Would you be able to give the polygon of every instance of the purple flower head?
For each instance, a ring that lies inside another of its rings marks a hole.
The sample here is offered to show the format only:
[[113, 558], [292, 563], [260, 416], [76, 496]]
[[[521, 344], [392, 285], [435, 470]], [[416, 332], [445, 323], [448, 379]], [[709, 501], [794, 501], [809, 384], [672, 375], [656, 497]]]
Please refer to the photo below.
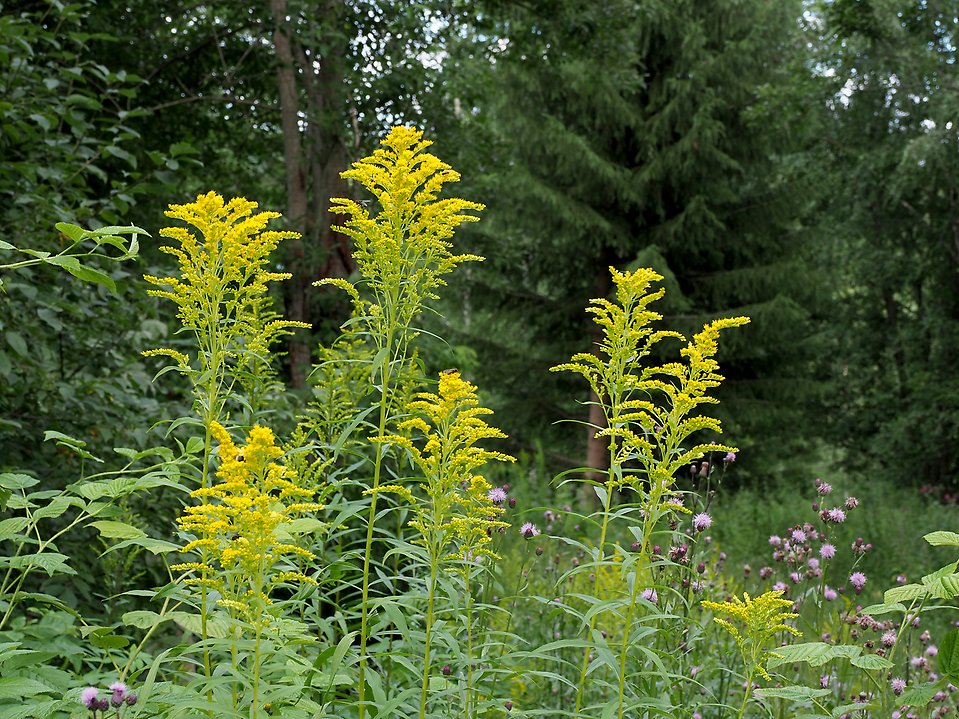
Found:
[[894, 694], [898, 696], [902, 694], [906, 687], [906, 681], [898, 677], [894, 677], [890, 682], [890, 686]]
[[110, 702], [113, 707], [118, 707], [122, 705], [126, 697], [127, 691], [127, 686], [122, 682], [116, 681], [109, 686], [111, 693]]
[[907, 577], [903, 574], [899, 574], [896, 578], [896, 582], [901, 586], [906, 584], [907, 582]]
[[786, 592], [787, 586], [783, 581], [777, 581], [773, 586], [773, 590], [775, 591]]
[[774, 547], [779, 547], [782, 543], [782, 538], [777, 535], [771, 535], [769, 538], [769, 544]]
[[137, 697], [136, 693], [131, 692], [126, 695], [125, 699], [125, 703], [130, 706], [134, 706], [137, 702]]
[[790, 535], [793, 541], [799, 543], [804, 543], [807, 537], [806, 533], [801, 529], [797, 528], [792, 530]]
[[855, 497], [847, 497], [845, 501], [845, 509], [850, 510], [855, 509], [859, 504], [859, 500]]
[[525, 522], [527, 523], [523, 524], [520, 530], [521, 534], [527, 539], [530, 539], [540, 534], [540, 532], [534, 524], [530, 522]]
[[833, 601], [838, 597], [837, 591], [827, 585], [824, 589], [824, 593], [823, 596], [826, 601]]
[[732, 452], [728, 452], [724, 458], [724, 462], [728, 464], [736, 461], [736, 453]]
[[767, 579], [772, 576], [773, 572], [772, 568], [768, 566], [765, 566], [759, 569], [759, 575], [761, 579]]
[[820, 687], [824, 689], [829, 687], [829, 675], [821, 675], [819, 679], [819, 683]]
[[645, 588], [641, 594], [641, 598], [653, 604], [658, 604], [658, 595], [655, 589], [649, 588]]
[[693, 517], [692, 523], [694, 528], [697, 532], [701, 532], [709, 528], [712, 523], [712, 519], [707, 513], [699, 513]]
[[491, 502], [498, 505], [504, 503], [507, 498], [507, 492], [501, 487], [496, 487], [488, 491], [487, 497]]
[[795, 571], [790, 573], [790, 577], [791, 581], [795, 584], [800, 582], [801, 578], [800, 574]]
[[836, 550], [835, 546], [830, 543], [824, 543], [820, 548], [819, 553], [822, 558], [827, 560], [831, 559], [835, 556]]
[[894, 630], [888, 630], [882, 634], [881, 639], [881, 643], [886, 647], [891, 647], [896, 644], [897, 638], [897, 632]]
[[98, 707], [99, 703], [98, 698], [98, 689], [94, 687], [86, 687], [81, 693], [81, 703], [89, 709], [94, 710]]
[[821, 481], [822, 480], [817, 480], [817, 488], [819, 495], [824, 496], [828, 495], [833, 491], [833, 487], [829, 484]]
[[936, 645], [929, 645], [924, 652], [928, 656], [938, 656], [938, 649]]
[[856, 592], [859, 593], [867, 582], [867, 578], [865, 574], [861, 572], [854, 572], [849, 577], [849, 581], [854, 587]]
[[840, 523], [844, 522], [846, 517], [845, 512], [841, 509], [837, 508], [833, 508], [826, 512], [827, 520], [834, 523]]

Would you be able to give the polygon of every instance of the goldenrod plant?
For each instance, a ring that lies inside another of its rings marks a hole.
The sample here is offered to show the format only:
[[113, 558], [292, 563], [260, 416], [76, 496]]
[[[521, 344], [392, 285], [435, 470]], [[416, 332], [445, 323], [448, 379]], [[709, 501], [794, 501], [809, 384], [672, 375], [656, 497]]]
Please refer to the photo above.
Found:
[[428, 300], [438, 299], [437, 290], [445, 284], [444, 277], [464, 262], [483, 259], [475, 254], [453, 254], [450, 239], [458, 225], [479, 219], [470, 212], [484, 209], [481, 204], [457, 198], [437, 199], [445, 183], [459, 181], [459, 174], [437, 157], [425, 151], [432, 142], [423, 139], [421, 130], [396, 126], [372, 155], [357, 162], [341, 176], [362, 185], [374, 197], [379, 208], [374, 215], [364, 204], [348, 198], [333, 198], [331, 211], [347, 218], [337, 229], [354, 240], [354, 254], [361, 280], [355, 284], [342, 279], [328, 279], [317, 283], [337, 286], [349, 293], [354, 303], [354, 316], [350, 323], [363, 329], [375, 351], [372, 361], [371, 380], [378, 388], [379, 411], [376, 426], [370, 502], [362, 569], [359, 684], [359, 719], [366, 715], [371, 565], [379, 494], [388, 426], [398, 410], [397, 378], [408, 371], [414, 352], [411, 344], [418, 333], [414, 324]]
[[493, 532], [510, 525], [498, 519], [504, 510], [490, 495], [493, 488], [479, 470], [490, 460], [513, 462], [514, 457], [478, 446], [482, 440], [506, 438], [501, 431], [487, 424], [483, 417], [493, 412], [479, 405], [475, 386], [463, 379], [457, 369], [440, 373], [437, 393], [420, 393], [408, 407], [411, 418], [400, 422], [398, 427], [403, 435], [390, 435], [379, 440], [405, 448], [420, 473], [418, 479], [422, 486], [422, 498], [418, 497], [413, 488], [403, 485], [381, 485], [377, 491], [396, 493], [406, 499], [414, 511], [409, 523], [420, 534], [415, 542], [425, 547], [429, 566], [425, 623], [424, 654], [419, 711], [420, 719], [426, 717], [431, 671], [431, 645], [438, 577], [444, 565], [460, 566], [465, 563], [467, 603], [466, 616], [468, 644], [467, 659], [468, 671], [465, 703], [466, 715], [471, 716], [470, 711], [473, 699], [471, 643], [472, 636], [469, 565], [483, 558], [491, 560], [498, 558], [488, 547]]
[[[170, 569], [189, 573], [183, 584], [202, 587], [201, 602], [207, 591], [216, 592], [218, 606], [226, 609], [236, 626], [252, 633], [254, 640], [250, 665], [247, 669], [252, 682], [251, 719], [261, 715], [260, 678], [262, 638], [278, 619], [271, 595], [277, 587], [292, 584], [317, 585], [316, 580], [300, 568], [316, 558], [314, 554], [290, 542], [292, 520], [322, 510], [322, 505], [312, 501], [314, 492], [299, 485], [295, 474], [278, 460], [282, 455], [271, 429], [258, 425], [251, 428], [245, 446], [238, 448], [225, 428], [215, 421], [210, 429], [219, 444], [218, 484], [194, 490], [190, 495], [203, 503], [186, 507], [178, 521], [180, 527], [194, 537], [180, 551], [187, 553], [200, 551], [199, 560], [174, 565]], [[239, 670], [235, 644], [231, 652], [235, 672]], [[234, 690], [234, 709], [238, 697]]]
[[[722, 382], [715, 357], [720, 331], [748, 323], [745, 317], [719, 319], [705, 326], [680, 353], [684, 361], [648, 367], [641, 362], [665, 339], [685, 339], [675, 331], [654, 329], [651, 325], [663, 317], [649, 307], [664, 295], [665, 289], [651, 291], [651, 284], [664, 278], [648, 267], [625, 272], [610, 267], [616, 299], [595, 298], [587, 309], [603, 333], [596, 352], [577, 353], [569, 362], [553, 367], [551, 371], [570, 371], [585, 377], [602, 411], [605, 423], [595, 434], [609, 442], [609, 466], [604, 482], [593, 484], [602, 504], [599, 541], [589, 567], [595, 576], [593, 598], [596, 602], [600, 572], [595, 570], [606, 562], [606, 544], [610, 523], [614, 516], [629, 518], [629, 512], [613, 512], [613, 497], [620, 491], [631, 491], [639, 510], [636, 550], [622, 568], [629, 574], [629, 593], [621, 610], [624, 624], [617, 665], [618, 717], [623, 718], [626, 706], [626, 669], [631, 625], [642, 590], [650, 586], [651, 537], [661, 519], [670, 513], [687, 511], [672, 493], [677, 471], [711, 452], [735, 452], [735, 448], [709, 442], [683, 446], [692, 434], [701, 430], [722, 431], [719, 421], [697, 413], [700, 405], [718, 402], [708, 393]], [[574, 709], [575, 716], [582, 716], [587, 676], [595, 649], [595, 628], [603, 608], [592, 607], [584, 626], [585, 639]], [[606, 637], [600, 637], [606, 653]]]
[[801, 632], [785, 622], [797, 618], [798, 613], [783, 611], [793, 606], [793, 602], [782, 597], [783, 592], [778, 590], [765, 593], [753, 599], [746, 592], [741, 600], [737, 597], [721, 603], [706, 601], [701, 602], [704, 608], [730, 617], [714, 617], [714, 621], [730, 633], [735, 640], [744, 663], [746, 672], [744, 698], [737, 716], [741, 719], [745, 713], [748, 702], [752, 694], [754, 678], [758, 675], [769, 681], [773, 681], [765, 667], [766, 660], [777, 653], [771, 648], [777, 646], [780, 635], [785, 632], [794, 636], [801, 636]]

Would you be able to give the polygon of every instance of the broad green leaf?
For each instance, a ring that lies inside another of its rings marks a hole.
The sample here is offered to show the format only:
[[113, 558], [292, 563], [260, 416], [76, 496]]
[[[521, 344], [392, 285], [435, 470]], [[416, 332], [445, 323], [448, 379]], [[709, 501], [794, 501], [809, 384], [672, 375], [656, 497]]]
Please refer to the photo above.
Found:
[[951, 599], [959, 595], [959, 574], [954, 573], [939, 578], [929, 584], [927, 588], [930, 595], [935, 598], [942, 599]]
[[924, 539], [932, 546], [959, 546], [959, 533], [947, 531], [937, 531], [924, 535]]
[[880, 615], [892, 612], [906, 612], [906, 607], [899, 602], [890, 604], [884, 603], [870, 605], [861, 610], [861, 614], [876, 615]]
[[0, 707], [0, 719], [36, 719], [39, 717], [49, 717], [62, 702], [54, 700], [34, 703], [18, 703], [7, 706]]
[[858, 703], [843, 704], [832, 709], [831, 716], [834, 719], [838, 719], [844, 715], [848, 716], [855, 712], [864, 712], [870, 710], [880, 708], [877, 704], [871, 702], [866, 704]]
[[34, 512], [32, 517], [36, 520], [46, 518], [55, 518], [60, 516], [68, 509], [79, 501], [75, 498], [61, 496], [53, 499], [50, 503]]
[[915, 707], [923, 707], [931, 701], [936, 693], [943, 688], [938, 684], [927, 684], [908, 689], [900, 696], [895, 701], [897, 705], [903, 704]]
[[767, 665], [771, 668], [794, 662], [805, 662], [813, 666], [821, 666], [830, 661], [841, 658], [850, 659], [857, 657], [862, 651], [860, 647], [849, 645], [830, 645], [820, 642], [812, 642], [776, 648], [770, 655]]
[[943, 577], [955, 573], [957, 562], [953, 562], [944, 566], [932, 573], [924, 576], [920, 582], [927, 587]]
[[148, 629], [161, 622], [169, 619], [169, 616], [162, 616], [156, 612], [145, 610], [137, 610], [124, 613], [122, 616], [122, 621], [125, 625], [143, 629]]
[[16, 250], [17, 248], [13, 245], [5, 241], [0, 240], [0, 250]]
[[21, 334], [15, 331], [6, 332], [5, 338], [7, 343], [15, 353], [22, 357], [27, 357], [29, 354], [28, 348], [26, 342]]
[[109, 520], [102, 520], [91, 523], [91, 526], [95, 527], [103, 538], [110, 539], [136, 539], [148, 536], [142, 529], [122, 522]]
[[948, 678], [954, 685], [959, 679], [959, 629], [953, 629], [948, 632], [940, 643], [938, 654], [936, 659], [938, 672]]
[[22, 490], [34, 486], [39, 483], [39, 480], [24, 474], [6, 473], [0, 474], [0, 487], [12, 490]]
[[832, 694], [830, 689], [814, 688], [796, 685], [785, 687], [758, 689], [755, 693], [759, 696], [765, 698], [777, 698], [789, 701], [803, 701]]
[[0, 565], [22, 570], [37, 568], [41, 569], [51, 576], [55, 574], [63, 574], [76, 575], [76, 571], [71, 568], [67, 563], [69, 556], [54, 552], [28, 554], [12, 557], [0, 557]]
[[[198, 636], [202, 635], [202, 628], [201, 619], [199, 615], [181, 611], [169, 612], [168, 616], [180, 626], [184, 629]], [[229, 635], [231, 621], [228, 616], [222, 613], [217, 613], [207, 618], [207, 636], [215, 638], [223, 638]]]
[[60, 222], [55, 225], [56, 229], [75, 242], [78, 242], [82, 240], [87, 231], [80, 227], [69, 223]]
[[0, 678], [0, 699], [16, 699], [34, 696], [47, 692], [53, 691], [51, 688], [40, 682], [30, 678], [17, 676], [9, 677], [5, 676]]
[[908, 602], [923, 597], [927, 595], [927, 590], [923, 585], [915, 584], [908, 584], [903, 586], [895, 587], [885, 591], [884, 596], [884, 604], [893, 604], [903, 602]]
[[865, 670], [877, 670], [890, 668], [894, 665], [889, 659], [871, 654], [857, 656], [850, 661], [853, 665]]

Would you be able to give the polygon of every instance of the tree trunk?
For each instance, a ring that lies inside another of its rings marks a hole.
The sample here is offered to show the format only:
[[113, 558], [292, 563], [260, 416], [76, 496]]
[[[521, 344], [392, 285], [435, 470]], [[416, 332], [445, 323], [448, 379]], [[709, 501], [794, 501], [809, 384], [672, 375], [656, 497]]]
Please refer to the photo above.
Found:
[[[271, 9], [274, 19], [274, 45], [278, 63], [277, 69], [286, 178], [287, 200], [286, 220], [293, 229], [307, 236], [307, 179], [304, 165], [299, 124], [299, 107], [294, 60], [287, 14], [287, 0], [271, 0]], [[307, 291], [312, 276], [307, 266], [303, 238], [287, 242], [289, 269], [293, 276], [285, 285], [285, 315], [288, 320], [309, 322], [307, 307]], [[288, 358], [292, 385], [296, 390], [305, 387], [305, 379], [311, 362], [308, 342], [299, 333], [292, 336], [288, 344]]]

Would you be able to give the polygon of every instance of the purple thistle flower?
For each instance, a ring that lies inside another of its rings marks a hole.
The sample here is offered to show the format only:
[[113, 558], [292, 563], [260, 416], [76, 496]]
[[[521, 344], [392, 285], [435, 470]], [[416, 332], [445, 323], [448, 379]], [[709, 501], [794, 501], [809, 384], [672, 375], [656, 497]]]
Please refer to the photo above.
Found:
[[134, 706], [137, 702], [137, 697], [136, 693], [131, 692], [126, 695], [125, 699], [125, 703], [130, 706]]
[[902, 694], [906, 687], [906, 681], [898, 677], [894, 677], [890, 682], [890, 686], [894, 694], [898, 696]]
[[865, 574], [861, 572], [855, 572], [849, 576], [849, 581], [853, 586], [858, 594], [867, 582], [867, 578]]
[[888, 630], [882, 634], [881, 638], [881, 642], [884, 646], [888, 647], [892, 647], [896, 643], [897, 639], [897, 632], [894, 630]]
[[778, 591], [785, 592], [787, 588], [786, 584], [781, 581], [777, 581], [773, 586], [773, 591]]
[[530, 539], [540, 534], [540, 532], [534, 524], [530, 522], [525, 522], [527, 523], [523, 524], [520, 530], [521, 534], [527, 539]]
[[641, 598], [653, 604], [658, 604], [658, 595], [655, 589], [649, 588], [645, 588], [641, 594]]
[[782, 545], [782, 538], [777, 535], [771, 535], [769, 538], [769, 543], [771, 546], [778, 547]]
[[929, 645], [925, 651], [926, 656], [937, 656], [939, 651], [936, 645]]
[[694, 529], [698, 532], [704, 531], [710, 527], [712, 523], [712, 519], [707, 513], [699, 513], [693, 517], [692, 523]]
[[98, 696], [99, 689], [93, 687], [86, 687], [81, 693], [81, 701], [89, 710], [96, 710], [99, 705]]
[[799, 573], [794, 571], [789, 574], [791, 580], [794, 584], [800, 582], [801, 577]]
[[111, 693], [110, 702], [113, 707], [118, 707], [122, 705], [125, 699], [127, 692], [127, 686], [122, 682], [116, 681], [109, 686]]
[[507, 492], [501, 487], [496, 487], [488, 491], [487, 498], [495, 504], [501, 504], [507, 500]]
[[822, 558], [827, 560], [832, 559], [835, 555], [836, 549], [834, 545], [830, 543], [824, 543], [820, 548], [819, 553]]
[[736, 453], [732, 452], [728, 452], [724, 458], [724, 462], [728, 464], [736, 461]]
[[806, 533], [802, 529], [796, 528], [791, 531], [791, 537], [794, 542], [801, 543], [805, 542], [807, 537]]
[[834, 508], [827, 511], [826, 516], [829, 521], [835, 523], [840, 523], [844, 522], [846, 517], [845, 513], [842, 509]]
[[838, 595], [836, 591], [827, 585], [824, 589], [824, 592], [823, 596], [826, 601], [834, 601]]
[[845, 509], [850, 510], [855, 509], [859, 504], [859, 500], [855, 497], [847, 497], [845, 501]]
[[824, 482], [818, 483], [818, 492], [821, 496], [825, 496], [829, 494], [833, 491], [833, 487], [829, 484]]

